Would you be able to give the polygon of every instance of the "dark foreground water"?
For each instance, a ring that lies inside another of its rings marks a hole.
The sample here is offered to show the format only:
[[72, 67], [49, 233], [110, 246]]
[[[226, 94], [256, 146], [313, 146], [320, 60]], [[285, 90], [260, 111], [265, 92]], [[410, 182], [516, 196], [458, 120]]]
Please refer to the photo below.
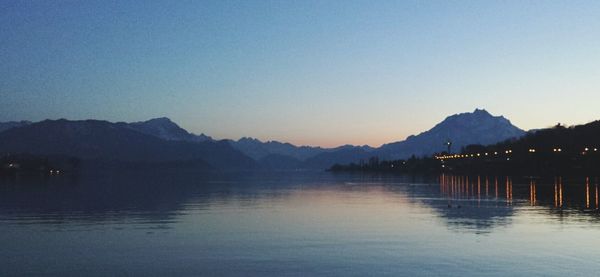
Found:
[[499, 178], [438, 176], [431, 178], [355, 176], [318, 173], [223, 176], [200, 176], [191, 172], [103, 172], [70, 177], [1, 179], [0, 184], [0, 275], [141, 275], [248, 276], [353, 276], [380, 275], [405, 276], [597, 276], [600, 271], [600, 217], [598, 213], [598, 186], [596, 180], [586, 178], [538, 180]]

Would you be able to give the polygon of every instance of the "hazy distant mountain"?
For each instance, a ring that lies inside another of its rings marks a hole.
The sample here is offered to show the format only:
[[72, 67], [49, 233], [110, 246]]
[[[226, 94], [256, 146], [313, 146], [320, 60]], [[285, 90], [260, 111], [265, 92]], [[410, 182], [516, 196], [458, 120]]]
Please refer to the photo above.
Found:
[[363, 147], [348, 147], [346, 146], [334, 151], [324, 152], [308, 159], [303, 163], [303, 168], [318, 169], [322, 170], [330, 168], [333, 164], [347, 164], [356, 162], [368, 160], [369, 158], [374, 156], [374, 153], [370, 151], [366, 151]]
[[[232, 140], [226, 140], [232, 147], [257, 161], [258, 161], [270, 155], [278, 155], [287, 156], [299, 160], [303, 160], [316, 155], [324, 151], [321, 147], [296, 146], [289, 143], [284, 143], [276, 141], [270, 141], [264, 142], [253, 138], [245, 137], [236, 141]], [[134, 130], [166, 140], [199, 142], [206, 141], [213, 141], [212, 137], [203, 134], [197, 135], [190, 133], [176, 124], [166, 117], [147, 120], [149, 121], [129, 123], [122, 123]]]
[[301, 161], [305, 160], [318, 154], [328, 150], [320, 147], [296, 146], [289, 143], [284, 143], [276, 141], [271, 141], [263, 142], [257, 139], [245, 137], [236, 141], [232, 140], [227, 140], [232, 146], [255, 160], [260, 160], [270, 155], [279, 155], [288, 156]]
[[270, 170], [294, 170], [301, 169], [305, 168], [302, 161], [290, 156], [277, 154], [270, 154], [258, 160], [259, 164], [265, 169]]
[[375, 152], [380, 156], [395, 159], [409, 158], [413, 154], [417, 156], [429, 155], [447, 150], [446, 141], [452, 141], [452, 152], [458, 152], [462, 147], [472, 144], [478, 144], [487, 145], [513, 138], [517, 138], [523, 136], [526, 132], [511, 124], [511, 122], [502, 116], [493, 116], [485, 110], [476, 109], [473, 113], [463, 113], [450, 116], [443, 121], [427, 131], [415, 136], [409, 136], [406, 140], [383, 145]]
[[[245, 137], [237, 141], [228, 140], [233, 147], [256, 160], [265, 160], [272, 159], [279, 156], [287, 156], [299, 161], [305, 161], [321, 154], [337, 152], [341, 150], [354, 149], [361, 149], [368, 152], [375, 149], [367, 145], [363, 146], [344, 145], [334, 148], [328, 148], [304, 146], [296, 146], [292, 144], [275, 141], [271, 141], [263, 142], [257, 139]], [[293, 165], [295, 162], [290, 161]], [[284, 162], [282, 159], [280, 162]], [[321, 157], [326, 157], [326, 155]]]
[[168, 118], [162, 117], [141, 122], [123, 123], [128, 127], [143, 133], [157, 137], [165, 140], [186, 141], [195, 141], [199, 142], [204, 141], [212, 141], [213, 139], [209, 136], [203, 134], [197, 135], [190, 133], [173, 122]]
[[87, 160], [121, 161], [128, 162], [165, 162], [202, 160], [218, 169], [253, 169], [257, 167], [257, 163], [233, 148], [227, 142], [215, 142], [211, 141], [199, 142], [192, 142], [177, 140], [166, 140], [134, 130], [126, 124], [95, 120], [73, 121], [61, 119], [63, 120], [47, 120], [18, 128], [13, 128], [0, 133], [0, 153], [24, 153], [48, 155], [55, 154], [72, 156]]
[[0, 122], [0, 132], [13, 128], [18, 127], [25, 126], [31, 124], [31, 122], [29, 121], [11, 121], [9, 122]]

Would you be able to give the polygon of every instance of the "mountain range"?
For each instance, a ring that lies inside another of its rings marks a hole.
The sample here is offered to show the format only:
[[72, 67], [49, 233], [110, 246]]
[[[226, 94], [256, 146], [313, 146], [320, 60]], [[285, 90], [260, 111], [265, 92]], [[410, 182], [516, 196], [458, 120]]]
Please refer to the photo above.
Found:
[[451, 141], [452, 149], [458, 151], [462, 147], [472, 144], [488, 145], [523, 136], [526, 132], [512, 125], [509, 120], [501, 116], [494, 116], [484, 110], [477, 109], [471, 113], [463, 113], [450, 116], [429, 130], [417, 135], [409, 136], [406, 140], [388, 143], [378, 147], [346, 145], [334, 148], [298, 146], [289, 143], [274, 141], [261, 141], [257, 139], [246, 137], [236, 140], [216, 140], [204, 134], [197, 135], [187, 131], [166, 117], [131, 123], [119, 122], [115, 123], [98, 120], [46, 120], [34, 123], [27, 121], [0, 123], [0, 153], [26, 153], [44, 155], [67, 155], [87, 160], [117, 161], [126, 162], [171, 162], [192, 161], [206, 168], [231, 170], [250, 169], [292, 170], [301, 169], [325, 169], [337, 163], [344, 164], [368, 159], [375, 156], [381, 159], [404, 159], [413, 155], [420, 156], [429, 155], [447, 150], [446, 142]]
[[18, 127], [25, 126], [30, 124], [33, 122], [27, 121], [11, 121], [9, 122], [0, 122], [0, 132], [13, 128]]
[[203, 168], [240, 170], [241, 169], [258, 169], [257, 162], [231, 147], [228, 143], [220, 141], [200, 141], [168, 140], [136, 130], [139, 125], [133, 125], [96, 120], [73, 121], [63, 119], [59, 120], [46, 120], [19, 127], [11, 128], [0, 133], [0, 153], [25, 153], [39, 155], [64, 155], [79, 158], [88, 161], [143, 163], [193, 162]]
[[485, 110], [477, 109], [474, 112], [457, 114], [448, 117], [443, 121], [435, 126], [431, 129], [418, 135], [410, 136], [404, 141], [395, 142], [382, 145], [377, 151], [379, 155], [391, 159], [404, 159], [412, 155], [419, 156], [424, 156], [445, 151], [447, 151], [447, 142], [451, 143], [451, 150], [460, 151], [462, 147], [473, 144], [489, 145], [512, 138], [519, 138], [527, 132], [516, 127], [507, 119], [502, 116], [494, 116]]

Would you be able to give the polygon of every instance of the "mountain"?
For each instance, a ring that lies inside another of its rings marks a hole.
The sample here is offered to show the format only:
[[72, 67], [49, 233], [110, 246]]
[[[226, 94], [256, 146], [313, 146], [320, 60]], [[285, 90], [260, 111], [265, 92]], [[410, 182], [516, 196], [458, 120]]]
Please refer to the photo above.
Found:
[[271, 141], [263, 142], [254, 138], [244, 137], [236, 141], [231, 140], [227, 140], [232, 146], [255, 160], [260, 160], [270, 155], [279, 155], [292, 157], [292, 158], [303, 161], [327, 150], [320, 147], [298, 146], [288, 143], [284, 143], [276, 141]]
[[448, 117], [431, 129], [416, 136], [409, 136], [406, 140], [382, 145], [375, 153], [379, 156], [391, 159], [402, 159], [407, 158], [413, 155], [419, 156], [430, 155], [437, 152], [447, 151], [447, 146], [444, 144], [448, 141], [452, 142], [452, 152], [456, 152], [460, 151], [462, 147], [473, 144], [489, 145], [513, 138], [518, 138], [524, 135], [526, 132], [511, 124], [510, 121], [502, 116], [494, 116], [485, 110], [476, 109], [474, 112], [457, 114]]
[[219, 169], [256, 169], [258, 163], [234, 149], [227, 142], [216, 142], [212, 141], [194, 142], [175, 140], [167, 140], [135, 130], [126, 124], [95, 120], [74, 121], [62, 120], [46, 120], [17, 128], [13, 128], [0, 133], [0, 153], [27, 153], [41, 155], [65, 155], [77, 157], [86, 160], [93, 160], [127, 162], [159, 162], [204, 161], [214, 168]]
[[[287, 143], [272, 141], [263, 142], [257, 139], [248, 137], [244, 137], [236, 141], [234, 140], [226, 140], [232, 147], [257, 161], [271, 155], [276, 155], [287, 156], [302, 161], [325, 151], [325, 149], [319, 147], [297, 146]], [[168, 118], [162, 117], [141, 122], [125, 123], [121, 123], [130, 128], [139, 132], [157, 137], [164, 140], [197, 142], [208, 141], [215, 141], [212, 137], [203, 134], [197, 135], [190, 133], [173, 122]], [[270, 157], [275, 158], [276, 156]]]
[[0, 122], [0, 132], [17, 127], [25, 126], [31, 124], [31, 122], [29, 121], [12, 121], [8, 122]]
[[[162, 117], [160, 118], [156, 118], [145, 121], [128, 123], [122, 122], [116, 123], [118, 124], [148, 135], [151, 135], [165, 140], [184, 141], [193, 141], [197, 142], [208, 141], [214, 141], [213, 138], [204, 134], [197, 135], [189, 132], [170, 120], [170, 118]], [[13, 128], [33, 124], [29, 121], [13, 121], [9, 122], [0, 122], [0, 132]]]
[[145, 134], [151, 135], [160, 138], [164, 140], [183, 141], [193, 141], [197, 142], [208, 141], [214, 140], [209, 136], [203, 134], [197, 135], [190, 133], [173, 122], [168, 118], [162, 117], [141, 122], [125, 123], [120, 123], [130, 128]]
[[358, 162], [362, 160], [364, 161], [374, 156], [374, 153], [367, 151], [361, 147], [342, 147], [334, 151], [325, 152], [317, 155], [306, 160], [303, 164], [303, 168], [323, 170], [329, 168], [335, 164], [345, 164], [354, 163]]
[[265, 169], [270, 170], [296, 170], [305, 168], [300, 160], [290, 156], [277, 154], [270, 154], [258, 160], [259, 164]]
[[[229, 140], [215, 141], [209, 136], [190, 133], [167, 118], [157, 118], [142, 122], [124, 123], [112, 123], [98, 120], [76, 121], [61, 120], [55, 121], [49, 120], [37, 123], [23, 122], [0, 123], [0, 147], [0, 151], [17, 151], [28, 152], [28, 147], [40, 153], [76, 154], [85, 158], [96, 159], [167, 161], [195, 159], [199, 158], [216, 167], [252, 167], [258, 164], [271, 169], [326, 169], [337, 163], [342, 164], [365, 161], [372, 157], [378, 157], [382, 160], [404, 159], [413, 155], [420, 156], [429, 155], [447, 150], [446, 141], [452, 141], [452, 152], [458, 152], [462, 147], [473, 144], [489, 145], [509, 139], [523, 136], [525, 132], [511, 124], [509, 120], [501, 116], [494, 116], [484, 110], [477, 109], [473, 112], [457, 114], [448, 117], [428, 131], [413, 136], [409, 136], [406, 140], [385, 144], [378, 148], [348, 145], [332, 148], [301, 146], [275, 141], [261, 141], [257, 139], [245, 137], [238, 140]], [[23, 136], [23, 142], [19, 142], [19, 136]]]
[[382, 160], [406, 159], [412, 156], [427, 156], [438, 152], [447, 151], [446, 142], [452, 141], [452, 152], [458, 152], [463, 147], [473, 144], [491, 145], [508, 139], [522, 137], [526, 132], [514, 126], [504, 116], [493, 116], [485, 110], [476, 109], [474, 112], [457, 114], [450, 116], [429, 130], [418, 135], [409, 136], [406, 140], [385, 144], [378, 148], [373, 148], [366, 146], [361, 147], [348, 145], [324, 152], [306, 160], [303, 166], [313, 168], [328, 168], [336, 164], [347, 164], [367, 161], [371, 157], [377, 157]]
[[[519, 139], [505, 141], [495, 144], [486, 146], [478, 145], [469, 145], [461, 152], [462, 156], [454, 156], [444, 159], [444, 170], [456, 174], [532, 176], [550, 177], [559, 176], [598, 176], [600, 172], [600, 143], [597, 139], [600, 135], [600, 121], [595, 121], [586, 124], [566, 127], [559, 124], [551, 128], [540, 129], [535, 132], [529, 132]], [[433, 165], [440, 170], [441, 162]]]

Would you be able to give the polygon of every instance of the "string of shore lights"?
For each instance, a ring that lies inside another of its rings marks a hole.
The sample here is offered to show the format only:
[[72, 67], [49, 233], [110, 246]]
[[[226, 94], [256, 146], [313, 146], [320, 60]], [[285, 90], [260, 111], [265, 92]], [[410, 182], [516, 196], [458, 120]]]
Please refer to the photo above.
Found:
[[[496, 152], [473, 153], [461, 154], [452, 154], [437, 156], [433, 156], [439, 160], [449, 159], [472, 158], [491, 156], [496, 156], [501, 154], [501, 152], [494, 151]], [[598, 152], [598, 148], [591, 148], [587, 147], [579, 154], [585, 155], [591, 152]], [[560, 148], [553, 148], [552, 151], [554, 153], [562, 153], [564, 149]], [[541, 152], [534, 148], [529, 148], [527, 153], [538, 153]], [[513, 153], [513, 149], [504, 150], [504, 154], [509, 155]]]

